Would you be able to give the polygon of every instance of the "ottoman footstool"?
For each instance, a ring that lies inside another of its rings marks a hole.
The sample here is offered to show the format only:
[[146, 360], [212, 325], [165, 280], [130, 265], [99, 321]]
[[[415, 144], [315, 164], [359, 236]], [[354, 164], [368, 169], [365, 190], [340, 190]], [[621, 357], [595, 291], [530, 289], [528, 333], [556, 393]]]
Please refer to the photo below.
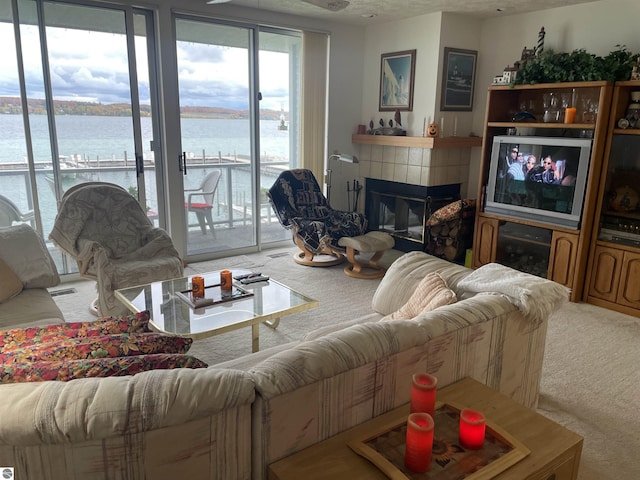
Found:
[[[377, 264], [384, 252], [394, 246], [394, 240], [392, 236], [387, 233], [378, 231], [372, 231], [360, 236], [352, 237], [344, 237], [340, 238], [338, 244], [346, 249], [346, 254], [349, 265], [343, 269], [346, 275], [357, 278], [370, 279], [380, 278], [386, 273], [385, 269]], [[366, 262], [358, 262], [355, 256], [359, 253], [373, 253], [373, 256]], [[373, 272], [367, 272], [362, 270], [373, 270]]]

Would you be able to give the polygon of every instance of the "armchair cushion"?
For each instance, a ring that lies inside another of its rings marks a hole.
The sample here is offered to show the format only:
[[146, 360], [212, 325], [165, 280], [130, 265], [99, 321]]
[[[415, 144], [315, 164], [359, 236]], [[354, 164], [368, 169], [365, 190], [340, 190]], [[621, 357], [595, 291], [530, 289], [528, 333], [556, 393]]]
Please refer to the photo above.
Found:
[[207, 364], [192, 356], [180, 354], [171, 354], [161, 353], [155, 354], [93, 359], [25, 362], [8, 364], [0, 364], [0, 384], [22, 382], [59, 381], [67, 381], [80, 378], [133, 375], [145, 371], [160, 369], [185, 368], [206, 368]]

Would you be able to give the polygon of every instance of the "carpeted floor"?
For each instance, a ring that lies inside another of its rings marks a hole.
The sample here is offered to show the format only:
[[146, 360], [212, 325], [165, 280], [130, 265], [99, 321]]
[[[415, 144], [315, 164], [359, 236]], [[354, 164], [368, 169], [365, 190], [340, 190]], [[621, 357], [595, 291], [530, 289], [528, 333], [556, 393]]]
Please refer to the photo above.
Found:
[[[586, 304], [569, 303], [550, 318], [538, 412], [585, 437], [579, 480], [640, 480], [640, 460], [636, 459], [640, 451], [640, 414], [638, 409], [640, 396], [640, 375], [637, 370], [640, 360], [640, 319]], [[263, 325], [260, 329], [260, 345], [263, 349], [301, 339], [309, 331], [341, 321], [355, 318], [371, 312], [370, 301], [380, 280], [361, 280], [345, 276], [341, 266], [326, 268], [305, 267], [295, 264], [291, 257], [296, 248], [287, 248], [189, 265], [186, 271], [188, 275], [226, 268], [242, 268], [260, 271], [319, 301], [319, 308], [283, 317], [276, 331]], [[212, 365], [251, 353], [251, 330], [248, 328], [195, 342], [190, 352]], [[82, 281], [62, 285], [56, 289], [74, 288], [76, 293], [55, 297], [68, 322], [91, 319], [87, 309], [89, 302], [96, 294], [93, 282]], [[381, 262], [388, 265], [402, 253], [390, 250]]]

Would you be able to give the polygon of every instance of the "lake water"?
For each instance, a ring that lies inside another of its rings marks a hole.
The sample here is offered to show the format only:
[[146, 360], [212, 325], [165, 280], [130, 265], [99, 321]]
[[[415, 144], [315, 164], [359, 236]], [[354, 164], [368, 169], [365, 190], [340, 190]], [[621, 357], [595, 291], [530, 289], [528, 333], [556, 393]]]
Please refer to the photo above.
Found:
[[[59, 154], [68, 157], [75, 155], [90, 159], [122, 159], [126, 151], [128, 158], [133, 158], [134, 153], [131, 119], [127, 117], [56, 115], [56, 126]], [[202, 156], [203, 150], [209, 156], [235, 154], [248, 156], [250, 152], [249, 135], [249, 119], [222, 120], [216, 119], [184, 118], [181, 122], [183, 144], [181, 149], [196, 156]], [[0, 115], [0, 162], [24, 162], [27, 155], [22, 115]], [[262, 155], [287, 159], [289, 155], [289, 132], [277, 130], [278, 120], [261, 120], [260, 125], [262, 134], [260, 149]], [[35, 161], [50, 161], [50, 147], [47, 117], [43, 115], [33, 115], [29, 118]], [[141, 124], [145, 160], [152, 158], [148, 143], [152, 138], [151, 117], [141, 117]]]
[[[129, 160], [133, 160], [133, 137], [130, 117], [119, 117], [60, 115], [55, 117], [60, 157], [91, 159], [122, 159], [126, 155]], [[196, 119], [188, 118], [181, 120], [183, 142], [182, 149], [191, 157], [234, 155], [249, 156], [250, 146], [248, 137], [249, 120]], [[0, 115], [0, 163], [26, 162], [26, 150], [22, 115]], [[286, 161], [289, 157], [289, 132], [277, 130], [278, 120], [262, 120], [260, 124], [262, 134], [260, 151], [262, 155]], [[30, 206], [27, 190], [28, 175], [21, 173], [0, 172], [0, 194], [12, 199], [21, 210], [28, 210]], [[231, 174], [231, 186], [233, 201], [242, 204], [250, 199], [250, 173], [247, 167], [223, 169], [223, 178], [220, 183], [218, 194], [227, 199], [228, 184], [224, 175]], [[36, 174], [44, 233], [51, 230], [56, 212], [56, 203], [51, 184], [46, 177], [51, 175], [51, 171], [44, 170]], [[30, 122], [35, 162], [50, 162], [49, 132], [45, 115], [31, 115]], [[89, 180], [113, 182], [126, 188], [136, 185], [135, 169], [131, 167], [128, 171], [112, 171], [105, 169], [94, 169]], [[157, 211], [157, 195], [154, 168], [145, 166], [147, 204], [150, 209]], [[202, 179], [214, 166], [208, 167], [192, 166], [184, 180], [185, 188], [197, 188]], [[141, 120], [145, 160], [153, 159], [148, 145], [152, 137], [151, 119], [145, 116]], [[261, 172], [261, 186], [270, 187], [276, 178], [271, 172]]]

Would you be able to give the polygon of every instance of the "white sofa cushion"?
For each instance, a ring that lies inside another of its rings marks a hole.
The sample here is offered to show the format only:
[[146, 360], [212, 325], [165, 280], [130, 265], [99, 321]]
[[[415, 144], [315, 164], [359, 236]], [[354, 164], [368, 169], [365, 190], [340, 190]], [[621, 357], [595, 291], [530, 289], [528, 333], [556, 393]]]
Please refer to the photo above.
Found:
[[449, 288], [458, 294], [457, 284], [463, 278], [470, 274], [472, 270], [422, 252], [414, 251], [403, 255], [390, 266], [375, 293], [372, 300], [373, 310], [383, 315], [388, 315], [400, 309], [409, 299], [415, 290], [418, 283], [429, 273], [436, 272], [445, 280]]
[[4, 303], [0, 303], [0, 329], [15, 328], [19, 328], [44, 325], [65, 321], [62, 313], [46, 289], [42, 288], [34, 289], [24, 289], [19, 295]]
[[60, 279], [55, 264], [42, 239], [30, 226], [24, 224], [0, 229], [0, 256], [22, 281], [25, 289], [36, 288], [47, 288], [59, 285]]
[[23, 287], [22, 281], [4, 261], [0, 258], [0, 304], [16, 296], [22, 291]]
[[421, 313], [431, 311], [441, 306], [448, 305], [456, 302], [456, 294], [447, 285], [443, 278], [438, 273], [434, 272], [425, 276], [417, 286], [414, 292], [407, 302], [399, 309], [391, 314], [384, 317], [382, 320], [389, 320], [412, 319]]

